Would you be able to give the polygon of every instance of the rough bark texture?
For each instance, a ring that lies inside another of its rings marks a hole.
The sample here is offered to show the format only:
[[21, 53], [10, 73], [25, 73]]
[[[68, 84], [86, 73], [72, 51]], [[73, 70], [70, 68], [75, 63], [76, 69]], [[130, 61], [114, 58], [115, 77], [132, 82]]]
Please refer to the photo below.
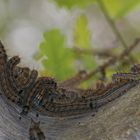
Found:
[[1, 95], [0, 101], [1, 105], [0, 110], [0, 121], [1, 119], [0, 128], [0, 140], [28, 140], [29, 138], [28, 132], [30, 124], [30, 120], [31, 116], [35, 121], [40, 120], [41, 122], [41, 128], [45, 135], [47, 140], [140, 140], [140, 92], [139, 94], [140, 89], [140, 85], [136, 86], [138, 87], [133, 88], [124, 95], [110, 103], [99, 109], [95, 116], [92, 116], [93, 113], [87, 114], [81, 117], [71, 118], [55, 118], [39, 116], [38, 119], [35, 117], [35, 113], [31, 113], [26, 117], [19, 120], [19, 116], [20, 108], [14, 106], [2, 96]]

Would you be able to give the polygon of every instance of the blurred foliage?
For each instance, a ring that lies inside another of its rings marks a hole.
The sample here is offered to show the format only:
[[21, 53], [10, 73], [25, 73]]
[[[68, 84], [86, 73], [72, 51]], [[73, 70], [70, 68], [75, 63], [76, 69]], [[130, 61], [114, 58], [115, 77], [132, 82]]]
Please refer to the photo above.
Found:
[[74, 42], [76, 47], [86, 48], [91, 46], [90, 41], [91, 40], [90, 35], [91, 37], [90, 32], [88, 28], [88, 21], [86, 17], [87, 16], [82, 15], [77, 18], [74, 30]]
[[108, 10], [108, 12], [111, 17], [116, 19], [119, 18], [123, 17], [125, 15], [139, 5], [137, 4], [140, 4], [140, 0], [102, 0], [104, 4], [105, 5], [107, 10]]
[[[87, 49], [91, 47], [91, 35], [90, 31], [88, 27], [88, 21], [86, 17], [87, 16], [82, 15], [78, 17], [75, 24], [74, 33], [74, 46], [82, 48]], [[75, 54], [78, 56], [81, 61], [81, 64], [82, 62], [84, 68], [88, 69], [92, 68], [93, 70], [93, 67], [96, 67], [96, 64], [94, 56], [85, 54], [77, 54], [79, 53]]]
[[[78, 60], [85, 70], [97, 69], [98, 65], [95, 58], [96, 57], [91, 54], [82, 53], [74, 51], [75, 47], [80, 49], [91, 49], [92, 51], [91, 42], [91, 32], [88, 25], [88, 21], [86, 16], [82, 14], [82, 15], [78, 16], [73, 26], [73, 46], [70, 48], [67, 46], [66, 41], [67, 40], [64, 34], [63, 35], [59, 29], [53, 29], [44, 33], [44, 39], [42, 43], [40, 44], [39, 48], [39, 52], [35, 55], [35, 59], [37, 60], [41, 60], [44, 67], [44, 71], [41, 74], [43, 75], [44, 73], [50, 76], [52, 76], [59, 80], [63, 80], [66, 79], [76, 73], [74, 63]], [[61, 0], [52, 0], [54, 1], [60, 6], [70, 9], [74, 7], [78, 7], [83, 8], [87, 7], [90, 4], [94, 4], [95, 2], [99, 4], [103, 4], [106, 9], [108, 13], [107, 13], [113, 21], [124, 16], [125, 15], [130, 11], [139, 5], [140, 1], [140, 0], [97, 0], [99, 1], [93, 0]], [[85, 87], [92, 84], [88, 84], [90, 83], [94, 83], [93, 81], [98, 79], [101, 78], [101, 73], [98, 74], [85, 83], [84, 83], [80, 86]], [[111, 75], [117, 70], [113, 68], [109, 68], [107, 72], [105, 70], [105, 75], [111, 77]], [[124, 67], [124, 63], [126, 69], [128, 65], [130, 65], [125, 62], [120, 64], [119, 68], [120, 67]], [[114, 53], [117, 53], [116, 49]], [[98, 3], [100, 1], [103, 3]], [[79, 69], [77, 71], [81, 69], [79, 67]], [[102, 8], [102, 6], [99, 7]]]
[[[125, 15], [136, 7], [140, 4], [140, 0], [99, 0], [103, 2], [111, 17], [115, 19], [123, 17]], [[64, 7], [70, 9], [74, 7], [75, 6], [82, 8], [84, 8], [91, 4], [95, 4], [93, 3], [100, 1], [98, 0], [52, 0], [55, 1], [60, 7]]]
[[40, 47], [40, 52], [35, 56], [36, 60], [42, 60], [42, 63], [45, 69], [45, 73], [46, 73], [51, 76], [53, 76], [58, 79], [64, 79], [68, 76], [72, 74], [74, 71], [73, 66], [72, 68], [73, 62], [73, 52], [68, 50], [70, 49], [66, 47], [65, 38], [65, 37], [58, 29], [54, 29], [50, 31], [44, 33], [44, 41], [40, 44], [39, 49]]
[[70, 9], [74, 7], [75, 6], [82, 8], [83, 8], [91, 4], [97, 0], [54, 0], [60, 7], [64, 7]]

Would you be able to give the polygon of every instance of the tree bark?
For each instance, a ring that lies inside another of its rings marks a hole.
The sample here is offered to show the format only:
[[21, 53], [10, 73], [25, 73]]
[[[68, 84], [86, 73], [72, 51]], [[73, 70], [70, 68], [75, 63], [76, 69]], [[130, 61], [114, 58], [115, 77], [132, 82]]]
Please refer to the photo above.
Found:
[[2, 94], [0, 100], [1, 105], [0, 108], [0, 121], [1, 119], [0, 128], [0, 140], [29, 140], [29, 130], [31, 119], [32, 117], [35, 121], [39, 121], [41, 122], [40, 126], [46, 137], [46, 140], [139, 140], [140, 138], [140, 92], [139, 94], [140, 89], [140, 85], [138, 85], [130, 90], [122, 96], [99, 109], [95, 116], [93, 116], [93, 113], [86, 114], [82, 116], [73, 118], [53, 118], [45, 116], [39, 116], [39, 118], [36, 118], [36, 114], [34, 112], [30, 113], [26, 117], [22, 117], [19, 121], [19, 114], [21, 109], [15, 105], [10, 103]]

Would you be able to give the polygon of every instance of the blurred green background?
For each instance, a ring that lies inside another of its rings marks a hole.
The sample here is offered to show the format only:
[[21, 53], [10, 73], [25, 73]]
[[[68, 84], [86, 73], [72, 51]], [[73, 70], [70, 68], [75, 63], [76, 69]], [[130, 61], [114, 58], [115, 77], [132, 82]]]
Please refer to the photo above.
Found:
[[[134, 40], [140, 36], [140, 0], [38, 0], [0, 0], [0, 38], [5, 45], [8, 52], [9, 56], [20, 55], [22, 60], [22, 65], [26, 65], [32, 68], [39, 69], [40, 75], [53, 76], [57, 81], [62, 81], [73, 76], [81, 70], [91, 71], [102, 64], [112, 56], [116, 56], [126, 48], [130, 46]], [[106, 74], [108, 78], [119, 69], [123, 70], [127, 70], [130, 65], [127, 60], [125, 63], [118, 63], [113, 67], [107, 69]], [[133, 56], [137, 62], [139, 58], [139, 51], [133, 51]], [[95, 78], [95, 75], [90, 82], [94, 83], [97, 79], [101, 79], [102, 74], [98, 74]], [[138, 46], [137, 50], [139, 50]]]

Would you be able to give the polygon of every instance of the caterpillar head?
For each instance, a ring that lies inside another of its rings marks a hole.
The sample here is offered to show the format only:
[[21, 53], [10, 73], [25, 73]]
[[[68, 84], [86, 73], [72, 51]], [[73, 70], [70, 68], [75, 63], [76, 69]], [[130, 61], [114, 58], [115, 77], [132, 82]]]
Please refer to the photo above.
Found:
[[24, 106], [21, 113], [19, 114], [22, 115], [27, 115], [29, 111], [29, 106]]
[[47, 88], [45, 89], [55, 89], [57, 87], [57, 83], [56, 82], [53, 78], [49, 77], [41, 77], [42, 84], [45, 85], [43, 86]]
[[131, 67], [130, 71], [133, 73], [140, 73], [140, 64], [135, 64]]

